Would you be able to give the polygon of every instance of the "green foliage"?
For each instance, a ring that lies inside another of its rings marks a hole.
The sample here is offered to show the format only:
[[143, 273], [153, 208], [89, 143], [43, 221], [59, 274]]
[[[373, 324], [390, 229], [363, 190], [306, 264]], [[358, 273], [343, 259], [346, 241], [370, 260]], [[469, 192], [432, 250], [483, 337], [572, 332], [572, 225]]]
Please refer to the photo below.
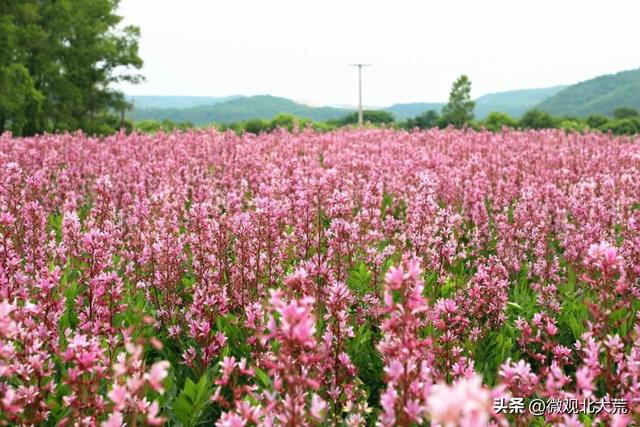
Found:
[[[488, 118], [489, 113], [497, 111], [506, 113], [513, 117], [519, 117], [528, 110], [534, 107], [546, 99], [554, 95], [569, 86], [555, 86], [546, 88], [514, 90], [487, 94], [475, 99], [475, 103], [474, 114], [477, 118], [484, 119]], [[393, 114], [397, 120], [404, 121], [411, 119], [419, 115], [428, 110], [432, 110], [438, 113], [442, 111], [445, 103], [398, 103], [383, 109]], [[409, 128], [416, 127], [410, 124]]]
[[487, 129], [494, 132], [498, 132], [502, 130], [503, 127], [515, 128], [518, 124], [516, 120], [509, 115], [505, 113], [497, 112], [491, 112], [489, 114], [484, 122], [481, 122], [485, 127]]
[[182, 122], [176, 123], [166, 119], [161, 122], [154, 120], [146, 120], [139, 122], [135, 124], [135, 129], [140, 131], [149, 133], [164, 132], [171, 132], [177, 130], [185, 131], [191, 129], [195, 127], [192, 123], [188, 122]]
[[324, 132], [332, 131], [333, 130], [337, 129], [338, 126], [336, 124], [325, 122], [312, 122], [312, 128], [317, 131]]
[[309, 125], [313, 123], [311, 120], [304, 118], [297, 117], [293, 115], [289, 114], [279, 114], [271, 120], [269, 125], [269, 129], [272, 130], [280, 128], [285, 129], [289, 131], [296, 129], [302, 129]]
[[26, 109], [30, 105], [35, 106], [35, 111], [40, 111], [44, 98], [41, 92], [36, 89], [34, 82], [24, 65], [20, 64], [11, 64], [4, 67], [0, 66], [0, 132], [6, 129], [11, 130], [15, 135], [20, 135], [27, 121]]
[[413, 118], [408, 118], [405, 127], [411, 129], [415, 128], [426, 129], [437, 127], [439, 123], [440, 117], [438, 113], [434, 110], [429, 110]]
[[475, 102], [471, 100], [471, 82], [467, 75], [462, 75], [454, 82], [450, 94], [448, 103], [443, 107], [443, 119], [446, 123], [454, 126], [460, 128], [471, 122], [473, 119], [473, 111], [475, 106]]
[[558, 125], [559, 128], [568, 131], [575, 131], [579, 132], [583, 131], [589, 127], [585, 122], [579, 120], [573, 119], [566, 119], [561, 121]]
[[438, 115], [441, 111], [445, 103], [403, 103], [399, 104], [395, 104], [383, 109], [390, 113], [399, 120], [407, 120], [423, 114], [427, 111], [435, 111]]
[[600, 114], [611, 116], [617, 108], [624, 106], [640, 110], [640, 68], [621, 72], [614, 74], [601, 76], [570, 86], [545, 100], [538, 105], [540, 109], [548, 112], [553, 115], [570, 115], [580, 117], [585, 117], [591, 114]]
[[[363, 120], [365, 123], [378, 124], [390, 124], [395, 122], [394, 116], [390, 113], [385, 111], [377, 110], [363, 110]], [[334, 122], [340, 125], [349, 125], [358, 123], [358, 112], [353, 112], [339, 120]]]
[[141, 76], [127, 72], [131, 68], [141, 68], [142, 62], [138, 55], [139, 29], [131, 26], [125, 27], [120, 26], [122, 18], [116, 14], [119, 0], [63, 0], [52, 2], [25, 0], [21, 1], [0, 2], [0, 99], [0, 131], [9, 129], [20, 135], [27, 135], [46, 131], [82, 129], [90, 133], [109, 133], [120, 127], [121, 123], [114, 111], [121, 111], [127, 107], [123, 94], [112, 88], [111, 84], [123, 81], [135, 83], [141, 80]]
[[198, 105], [186, 108], [146, 108], [136, 109], [136, 120], [160, 120], [169, 119], [175, 122], [191, 122], [198, 126], [207, 125], [214, 123], [229, 125], [255, 119], [272, 120], [280, 113], [317, 121], [340, 120], [349, 110], [329, 107], [313, 107], [297, 103], [289, 99], [267, 95], [246, 97], [237, 97], [220, 102], [213, 102], [208, 105]]
[[355, 295], [359, 296], [363, 296], [370, 291], [371, 282], [371, 278], [372, 274], [368, 270], [364, 263], [360, 263], [357, 268], [350, 272], [347, 280], [347, 284], [350, 289]]
[[238, 359], [240, 359], [250, 353], [250, 348], [247, 341], [246, 331], [239, 326], [238, 320], [233, 314], [228, 314], [225, 316], [218, 316], [216, 320], [216, 329], [224, 334], [227, 339], [227, 344], [229, 347], [230, 354]]
[[206, 414], [205, 411], [209, 403], [209, 399], [212, 392], [212, 386], [205, 373], [196, 384], [189, 377], [186, 381], [184, 387], [173, 403], [172, 410], [174, 417], [180, 422], [182, 426], [189, 427], [193, 427], [199, 425]]
[[601, 126], [599, 129], [605, 131], [610, 131], [616, 135], [631, 135], [640, 132], [640, 119], [636, 118], [627, 118], [623, 119], [617, 120], [612, 120]]
[[567, 266], [567, 281], [559, 286], [559, 291], [562, 296], [562, 304], [560, 313], [558, 317], [559, 327], [560, 333], [565, 335], [564, 340], [567, 344], [580, 339], [586, 328], [586, 323], [588, 315], [587, 308], [584, 302], [584, 296], [582, 292], [576, 288], [576, 276], [573, 270]]
[[597, 129], [607, 124], [609, 120], [609, 118], [601, 114], [592, 114], [587, 117], [585, 121], [588, 126], [592, 129]]
[[271, 131], [278, 129], [284, 129], [290, 131], [297, 129], [300, 130], [310, 126], [317, 130], [330, 130], [335, 129], [335, 126], [325, 123], [317, 123], [307, 119], [298, 117], [288, 114], [278, 114], [273, 120], [269, 121], [261, 119], [254, 119], [242, 122], [235, 122], [218, 126], [220, 130], [232, 130], [238, 134], [245, 133], [249, 133], [258, 134]]
[[347, 345], [347, 352], [357, 369], [359, 379], [361, 380], [368, 395], [369, 404], [372, 408], [378, 406], [380, 393], [384, 387], [383, 376], [383, 370], [384, 364], [381, 356], [375, 346], [378, 338], [376, 338], [368, 325], [364, 324], [359, 327], [354, 336]]
[[523, 128], [530, 129], [535, 129], [556, 128], [558, 125], [558, 119], [554, 118], [548, 113], [544, 111], [537, 109], [531, 109], [524, 114], [521, 118], [519, 122], [519, 126]]
[[473, 353], [475, 357], [474, 361], [478, 373], [480, 373], [487, 384], [491, 385], [495, 384], [497, 372], [501, 364], [511, 357], [515, 347], [516, 338], [515, 333], [515, 328], [511, 325], [506, 325], [499, 331], [495, 332], [491, 332], [484, 338], [476, 343], [475, 350]]
[[613, 115], [615, 119], [624, 119], [638, 117], [640, 116], [640, 113], [635, 109], [627, 107], [618, 107], [620, 108], [616, 108], [613, 112]]
[[244, 123], [244, 131], [249, 133], [258, 134], [268, 131], [270, 127], [268, 122], [264, 120], [260, 119], [253, 119]]

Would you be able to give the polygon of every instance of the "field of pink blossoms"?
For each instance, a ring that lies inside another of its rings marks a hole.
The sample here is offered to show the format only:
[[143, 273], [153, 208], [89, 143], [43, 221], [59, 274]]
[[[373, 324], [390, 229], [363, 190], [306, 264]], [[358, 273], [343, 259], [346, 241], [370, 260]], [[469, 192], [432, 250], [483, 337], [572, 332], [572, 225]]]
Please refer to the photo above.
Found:
[[[497, 133], [454, 131], [409, 132], [380, 129], [324, 133], [279, 131], [258, 136], [207, 131], [150, 135], [118, 135], [99, 140], [81, 135], [51, 135], [22, 139], [0, 136], [0, 425], [134, 426], [139, 425], [297, 426], [520, 425], [628, 425], [640, 416], [640, 143], [605, 135], [539, 131]], [[541, 415], [528, 410], [533, 399], [548, 405]]]

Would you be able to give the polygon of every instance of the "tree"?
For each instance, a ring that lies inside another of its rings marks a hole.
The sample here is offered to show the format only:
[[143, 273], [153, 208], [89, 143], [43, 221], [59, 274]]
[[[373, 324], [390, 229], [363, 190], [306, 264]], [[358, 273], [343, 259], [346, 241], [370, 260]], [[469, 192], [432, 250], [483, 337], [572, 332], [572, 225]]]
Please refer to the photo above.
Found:
[[56, 1], [25, 0], [13, 2], [0, 1], [0, 130], [11, 129], [20, 134], [30, 134], [54, 130], [68, 130], [80, 128], [88, 132], [102, 133], [114, 130], [113, 125], [118, 126], [117, 112], [128, 107], [123, 94], [113, 88], [113, 84], [122, 81], [139, 82], [143, 77], [128, 70], [141, 68], [143, 62], [138, 55], [139, 28], [130, 26], [121, 28], [122, 17], [115, 13], [120, 0], [60, 0]]
[[417, 127], [421, 129], [428, 129], [439, 126], [438, 124], [440, 117], [436, 111], [432, 110], [429, 110], [415, 117], [407, 119], [406, 128], [411, 129]]
[[581, 132], [588, 128], [588, 125], [584, 122], [578, 119], [568, 118], [570, 119], [565, 119], [560, 121], [557, 127], [566, 131], [570, 131]]
[[291, 131], [296, 128], [300, 129], [304, 129], [308, 125], [313, 122], [309, 119], [298, 117], [290, 114], [280, 113], [274, 117], [271, 121], [269, 125], [269, 129], [273, 130], [281, 128]]
[[616, 135], [631, 135], [640, 132], [640, 120], [633, 118], [623, 118], [625, 119], [612, 120], [600, 127], [601, 130], [606, 131], [612, 131]]
[[595, 129], [599, 128], [604, 125], [609, 121], [609, 118], [603, 115], [599, 114], [591, 114], [586, 118], [586, 122], [589, 127], [593, 129]]
[[475, 102], [471, 100], [471, 82], [466, 75], [462, 75], [454, 82], [450, 94], [448, 103], [443, 107], [443, 118], [446, 123], [451, 124], [458, 128], [461, 128], [473, 120], [473, 111], [475, 106]]
[[[394, 116], [390, 113], [385, 111], [373, 110], [363, 110], [363, 119], [365, 123], [380, 124], [389, 124], [395, 122]], [[354, 124], [358, 123], [358, 112], [352, 112], [337, 122], [341, 125], [345, 125]]]
[[258, 134], [269, 131], [269, 123], [262, 119], [252, 119], [244, 122], [243, 127], [245, 132], [254, 134]]
[[520, 118], [519, 125], [521, 128], [530, 129], [536, 129], [557, 128], [557, 120], [552, 116], [548, 113], [535, 108], [528, 111]]
[[27, 122], [27, 108], [34, 105], [37, 112], [41, 107], [43, 99], [42, 93], [35, 89], [34, 82], [27, 70], [22, 64], [12, 64], [4, 67], [0, 67], [0, 132], [9, 129], [15, 134], [20, 135]]
[[629, 118], [638, 117], [640, 116], [640, 112], [632, 108], [626, 107], [618, 107], [620, 108], [616, 108], [613, 112], [613, 115], [615, 119], [625, 119]]
[[514, 128], [517, 126], [517, 121], [508, 114], [500, 112], [490, 112], [484, 122], [485, 127], [489, 130], [495, 132], [501, 131], [503, 127], [507, 127]]

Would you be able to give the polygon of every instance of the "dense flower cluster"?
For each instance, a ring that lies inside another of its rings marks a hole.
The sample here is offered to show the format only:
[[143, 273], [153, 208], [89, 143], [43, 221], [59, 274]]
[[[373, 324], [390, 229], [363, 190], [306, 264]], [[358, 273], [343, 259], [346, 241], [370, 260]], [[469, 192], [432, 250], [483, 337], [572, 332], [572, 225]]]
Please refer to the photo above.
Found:
[[[46, 135], [30, 138], [0, 137], [0, 425], [64, 425], [91, 426], [215, 424], [219, 426], [414, 425], [471, 426], [517, 424], [626, 425], [640, 418], [640, 143], [626, 138], [550, 130], [494, 133], [450, 130], [407, 131], [364, 129], [317, 133], [310, 130], [238, 136], [213, 130], [154, 135], [120, 134], [101, 139], [77, 134]], [[531, 399], [624, 400], [624, 413], [498, 413], [493, 399]]]

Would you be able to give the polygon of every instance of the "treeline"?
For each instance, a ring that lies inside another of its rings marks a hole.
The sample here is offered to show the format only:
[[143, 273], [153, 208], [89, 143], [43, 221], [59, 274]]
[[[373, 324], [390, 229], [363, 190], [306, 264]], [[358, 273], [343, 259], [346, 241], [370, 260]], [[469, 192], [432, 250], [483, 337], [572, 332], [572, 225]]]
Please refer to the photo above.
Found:
[[[531, 109], [518, 119], [512, 117], [506, 113], [498, 112], [492, 112], [483, 120], [469, 120], [463, 126], [478, 130], [485, 129], [499, 133], [503, 128], [522, 129], [563, 129], [569, 131], [592, 131], [611, 132], [616, 135], [631, 135], [640, 133], [640, 112], [634, 109], [623, 107], [614, 110], [614, 117], [609, 117], [599, 114], [592, 114], [585, 118], [566, 116], [553, 116], [546, 112], [536, 109]], [[430, 110], [417, 117], [398, 123], [399, 127], [407, 129], [419, 128], [424, 129], [436, 127], [445, 128], [452, 125], [446, 118], [440, 115], [436, 111]]]
[[141, 69], [142, 61], [138, 54], [139, 29], [133, 26], [121, 27], [122, 17], [116, 14], [119, 0], [18, 0], [12, 1], [0, 1], [0, 132], [8, 130], [17, 135], [31, 135], [37, 133], [81, 129], [88, 133], [107, 134], [127, 126], [123, 115], [128, 106], [123, 94], [113, 88], [113, 84], [122, 81], [139, 82], [143, 77], [129, 70]]
[[423, 129], [436, 127], [443, 128], [450, 126], [459, 127], [467, 127], [475, 129], [485, 129], [497, 132], [505, 128], [530, 129], [550, 129], [555, 128], [570, 131], [582, 131], [586, 130], [608, 132], [618, 135], [628, 135], [640, 133], [640, 112], [632, 108], [622, 107], [615, 110], [612, 118], [599, 114], [592, 114], [585, 118], [566, 116], [553, 116], [547, 112], [535, 108], [528, 111], [518, 119], [501, 112], [492, 112], [483, 120], [474, 120], [473, 112], [475, 105], [470, 96], [471, 83], [467, 76], [463, 75], [453, 83], [449, 99], [441, 114], [433, 110], [428, 111], [397, 125], [407, 129], [419, 128]]
[[[629, 135], [640, 134], [640, 112], [630, 108], [620, 108], [615, 111], [613, 118], [597, 114], [591, 115], [584, 119], [569, 116], [557, 117], [536, 109], [529, 110], [519, 120], [501, 112], [492, 112], [483, 120], [471, 120], [460, 126], [478, 130], [484, 129], [495, 132], [499, 132], [506, 128], [515, 129], [562, 129], [568, 131], [591, 131], [610, 132], [616, 135]], [[310, 128], [320, 131], [330, 131], [341, 127], [357, 125], [357, 113], [351, 113], [342, 119], [325, 122], [317, 122], [287, 114], [280, 114], [271, 120], [256, 119], [223, 125], [209, 125], [221, 130], [231, 130], [237, 133], [248, 133], [259, 134], [281, 128], [288, 130]], [[446, 128], [454, 125], [445, 117], [432, 109], [416, 117], [397, 122], [392, 114], [385, 111], [371, 110], [363, 110], [363, 118], [367, 126], [378, 127], [382, 126], [410, 130], [415, 129]], [[181, 122], [146, 120], [135, 124], [135, 129], [144, 132], [171, 132], [177, 130], [185, 130], [200, 128], [189, 122]]]

